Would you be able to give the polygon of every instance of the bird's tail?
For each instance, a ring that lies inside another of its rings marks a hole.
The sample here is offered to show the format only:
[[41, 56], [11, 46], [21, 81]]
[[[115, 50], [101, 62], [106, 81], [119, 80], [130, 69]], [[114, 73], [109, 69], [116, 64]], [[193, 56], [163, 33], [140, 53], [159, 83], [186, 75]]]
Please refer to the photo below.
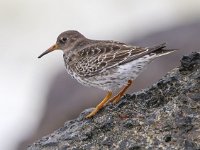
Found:
[[156, 57], [160, 57], [161, 56], [166, 55], [175, 51], [179, 49], [163, 49], [166, 47], [166, 43], [164, 43], [153, 47], [149, 49], [149, 53], [154, 55], [155, 53], [156, 55]]

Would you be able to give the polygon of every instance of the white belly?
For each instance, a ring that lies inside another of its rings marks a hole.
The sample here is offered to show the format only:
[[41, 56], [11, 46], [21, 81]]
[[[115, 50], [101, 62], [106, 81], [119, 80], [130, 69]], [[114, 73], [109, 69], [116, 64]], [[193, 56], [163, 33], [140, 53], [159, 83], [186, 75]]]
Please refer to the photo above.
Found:
[[[115, 90], [120, 88], [125, 85], [126, 85], [128, 80], [133, 80], [146, 68], [147, 64], [151, 62], [155, 57], [155, 55], [153, 56], [145, 56], [136, 60], [130, 62], [122, 65], [117, 66], [108, 70], [104, 70], [99, 73], [99, 75], [95, 76], [89, 78], [84, 81], [81, 82], [84, 82], [89, 86], [97, 87], [107, 91], [110, 90]], [[80, 77], [79, 79], [76, 80], [80, 80]]]

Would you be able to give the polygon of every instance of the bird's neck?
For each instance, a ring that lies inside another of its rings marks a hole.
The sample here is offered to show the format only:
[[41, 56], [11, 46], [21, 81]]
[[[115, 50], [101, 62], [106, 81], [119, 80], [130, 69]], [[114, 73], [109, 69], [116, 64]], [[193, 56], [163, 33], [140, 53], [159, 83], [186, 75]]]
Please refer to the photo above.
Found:
[[84, 38], [79, 40], [74, 44], [74, 48], [77, 48], [75, 49], [80, 50], [84, 48], [93, 43], [93, 40], [87, 39], [88, 38]]
[[73, 44], [65, 50], [64, 51], [65, 54], [69, 54], [69, 55], [74, 53], [75, 52], [79, 51], [94, 43], [94, 41], [86, 38], [82, 38], [80, 39], [75, 42], [73, 43], [75, 44]]

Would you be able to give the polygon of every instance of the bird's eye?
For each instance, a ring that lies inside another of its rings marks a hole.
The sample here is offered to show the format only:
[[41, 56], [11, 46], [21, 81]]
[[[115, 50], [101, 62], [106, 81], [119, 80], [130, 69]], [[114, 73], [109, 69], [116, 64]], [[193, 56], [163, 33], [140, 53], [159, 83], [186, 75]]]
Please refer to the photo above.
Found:
[[66, 37], [62, 37], [59, 41], [59, 42], [64, 44], [67, 40], [67, 38]]

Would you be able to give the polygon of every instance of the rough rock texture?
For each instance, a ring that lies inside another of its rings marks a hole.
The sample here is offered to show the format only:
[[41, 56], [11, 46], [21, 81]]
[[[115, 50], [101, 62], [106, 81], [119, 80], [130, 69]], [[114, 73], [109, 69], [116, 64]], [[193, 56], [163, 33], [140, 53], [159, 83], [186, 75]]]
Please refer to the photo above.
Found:
[[125, 95], [119, 103], [115, 105], [110, 104], [99, 112], [93, 119], [86, 119], [83, 117], [91, 110], [85, 110], [77, 119], [66, 122], [64, 126], [51, 134], [42, 138], [30, 146], [27, 150], [74, 150], [87, 149], [102, 150], [106, 149], [129, 150], [138, 150], [147, 149], [151, 150], [156, 149], [185, 149], [187, 150], [200, 149], [200, 53], [193, 53], [189, 56], [184, 56], [181, 61], [181, 66], [174, 69], [170, 72], [157, 83], [148, 89], [129, 95]]

